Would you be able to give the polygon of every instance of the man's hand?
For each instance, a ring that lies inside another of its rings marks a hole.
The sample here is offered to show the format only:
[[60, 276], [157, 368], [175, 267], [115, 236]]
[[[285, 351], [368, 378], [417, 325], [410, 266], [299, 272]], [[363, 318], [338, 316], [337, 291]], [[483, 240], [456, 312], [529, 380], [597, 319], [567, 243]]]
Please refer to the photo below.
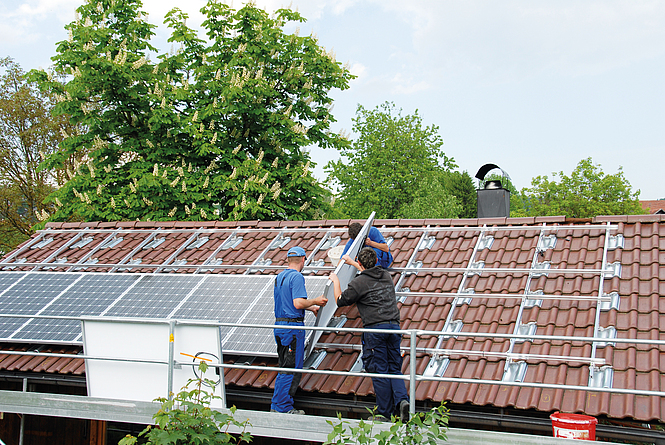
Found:
[[321, 295], [313, 300], [316, 305], [320, 307], [324, 307], [327, 303], [328, 302], [327, 297], [326, 299], [324, 295]]
[[347, 254], [344, 254], [341, 259], [342, 260], [347, 264], [352, 264], [354, 262], [352, 258]]

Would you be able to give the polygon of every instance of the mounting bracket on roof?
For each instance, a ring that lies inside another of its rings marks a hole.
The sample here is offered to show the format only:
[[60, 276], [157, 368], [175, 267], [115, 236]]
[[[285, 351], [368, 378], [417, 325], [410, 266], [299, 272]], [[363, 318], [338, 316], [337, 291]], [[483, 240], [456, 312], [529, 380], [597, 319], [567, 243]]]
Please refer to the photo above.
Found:
[[45, 238], [41, 241], [31, 246], [30, 249], [38, 249], [44, 247], [53, 241], [55, 239], [52, 237], [48, 237], [50, 238]]
[[100, 246], [99, 245], [99, 249], [103, 249], [112, 248], [114, 247], [123, 241], [123, 237], [117, 237], [114, 233], [114, 235]]
[[451, 360], [447, 357], [435, 355], [431, 357], [431, 358], [426, 368], [423, 373], [424, 376], [433, 377], [442, 377], [445, 373]]
[[[253, 265], [256, 266], [267, 266], [271, 264], [272, 264], [272, 259], [268, 258], [266, 259], [261, 259], [256, 261]], [[247, 273], [249, 274], [259, 272], [263, 272], [265, 269], [254, 268], [250, 268]]]
[[545, 271], [551, 268], [551, 264], [548, 260], [544, 262], [535, 262], [532, 266], [533, 271], [531, 272], [531, 276], [535, 278], [536, 277], [546, 276], [546, 278], [549, 274]]
[[[596, 338], [611, 339], [616, 339], [617, 334], [616, 327], [612, 326], [606, 327], [599, 327]], [[595, 345], [599, 348], [609, 346], [607, 345], [615, 346], [617, 342], [611, 342], [596, 342]]]
[[502, 381], [507, 382], [523, 382], [528, 368], [527, 361], [513, 362], [508, 358], [507, 366], [502, 377]]
[[548, 235], [544, 235], [539, 238], [537, 248], [538, 253], [542, 253], [549, 249], [553, 249], [556, 245], [557, 241], [557, 237], [556, 234], [552, 234]]
[[[471, 303], [473, 299], [472, 297], [467, 297], [463, 298], [458, 296], [458, 302], [460, 305], [467, 304], [471, 304]], [[463, 289], [458, 293], [463, 294], [475, 294], [475, 289], [473, 288], [466, 288], [468, 289]]]
[[341, 242], [341, 237], [339, 236], [335, 236], [337, 237], [328, 237], [325, 241], [321, 246], [319, 250], [327, 250], [336, 246]]
[[70, 245], [70, 249], [81, 248], [85, 246], [94, 240], [94, 237], [90, 236], [81, 238], [78, 242], [77, 242], [71, 246]]
[[315, 261], [311, 263], [304, 269], [303, 273], [316, 274], [319, 270], [317, 269], [308, 269], [311, 267], [320, 267], [325, 266], [325, 260], [326, 259], [322, 258], [320, 259]]
[[158, 247], [160, 245], [164, 242], [165, 242], [166, 238], [164, 237], [160, 237], [162, 238], [156, 238], [144, 246], [143, 247], [142, 249], [145, 250]]
[[620, 300], [619, 294], [616, 292], [612, 292], [609, 294], [604, 294], [603, 297], [605, 298], [609, 298], [609, 301], [605, 300], [606, 301], [601, 301], [600, 306], [600, 311], [607, 311], [612, 309], [619, 310]]
[[[536, 335], [537, 327], [536, 322], [530, 322], [526, 324], [520, 324], [517, 334], [522, 335], [528, 336], [532, 336]], [[529, 339], [517, 338], [514, 342], [521, 342], [530, 341]]]
[[191, 250], [199, 248], [203, 246], [209, 239], [209, 237], [201, 236], [199, 235], [201, 234], [197, 234], [195, 240], [185, 248], [188, 250]]
[[609, 264], [608, 265], [605, 274], [605, 278], [619, 277], [620, 279], [621, 275], [622, 266], [620, 261], [619, 261]]
[[473, 262], [469, 264], [468, 271], [467, 275], [470, 276], [477, 275], [481, 275], [483, 269], [485, 265], [484, 261], [479, 261], [477, 262]]
[[287, 236], [284, 236], [280, 234], [272, 241], [268, 249], [269, 250], [273, 250], [280, 249], [286, 246], [291, 240], [291, 238]]
[[538, 299], [528, 298], [531, 296], [540, 296], [544, 295], [542, 290], [538, 290], [534, 291], [527, 290], [526, 294], [527, 298], [524, 302], [524, 308], [542, 307], [543, 299]]
[[326, 350], [320, 349], [321, 350], [312, 351], [305, 362], [303, 367], [307, 369], [317, 369], [325, 358], [327, 354]]
[[599, 369], [593, 364], [591, 364], [590, 368], [589, 381], [588, 386], [594, 388], [612, 388], [613, 384], [613, 368], [609, 365], [603, 366]]
[[623, 250], [625, 241], [623, 234], [618, 234], [615, 236], [610, 235], [608, 238], [608, 250], [614, 250], [618, 248], [622, 248]]
[[429, 249], [427, 250], [431, 249], [434, 244], [436, 240], [436, 236], [432, 235], [422, 239], [419, 243], [418, 246], [417, 250], [421, 251], [422, 250]]
[[494, 236], [489, 234], [481, 233], [481, 237], [478, 242], [478, 250], [490, 249], [492, 247], [494, 240]]
[[239, 245], [243, 240], [243, 236], [238, 236], [235, 231], [223, 242], [221, 246], [221, 250], [233, 249]]

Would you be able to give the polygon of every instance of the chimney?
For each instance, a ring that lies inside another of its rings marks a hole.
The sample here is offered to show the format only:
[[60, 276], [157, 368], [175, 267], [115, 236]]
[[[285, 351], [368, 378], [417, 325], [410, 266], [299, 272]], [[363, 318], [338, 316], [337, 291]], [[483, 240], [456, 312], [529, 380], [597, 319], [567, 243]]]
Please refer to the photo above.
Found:
[[[490, 180], [485, 182], [484, 187], [477, 190], [477, 206], [478, 218], [510, 217], [510, 192], [503, 188], [500, 180]], [[507, 174], [495, 164], [484, 164], [477, 173], [476, 177], [481, 183], [489, 171], [496, 169], [501, 170], [502, 176], [508, 178]]]

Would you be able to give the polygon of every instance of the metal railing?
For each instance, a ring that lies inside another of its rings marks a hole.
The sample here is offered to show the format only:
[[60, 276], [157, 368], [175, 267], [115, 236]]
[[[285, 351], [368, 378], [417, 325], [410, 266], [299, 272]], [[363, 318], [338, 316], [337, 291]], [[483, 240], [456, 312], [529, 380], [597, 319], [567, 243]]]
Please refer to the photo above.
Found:
[[[209, 363], [210, 368], [270, 371], [322, 375], [399, 379], [409, 382], [410, 410], [415, 413], [416, 401], [416, 386], [418, 382], [425, 381], [496, 385], [519, 387], [584, 391], [599, 393], [629, 394], [645, 396], [665, 397], [665, 391], [641, 390], [630, 388], [613, 388], [517, 381], [511, 381], [429, 376], [417, 373], [416, 366], [417, 360], [411, 358], [408, 375], [391, 375], [360, 372], [307, 369], [298, 369], [242, 364], [224, 363], [222, 356], [219, 363]], [[440, 337], [442, 332], [416, 329], [396, 330], [301, 326], [289, 326], [289, 329], [332, 332], [365, 333], [363, 332], [401, 334], [409, 337], [409, 345], [406, 349], [411, 357], [416, 357], [418, 353], [444, 355], [450, 356], [481, 355], [496, 357], [503, 354], [468, 350], [451, 350], [431, 348], [417, 348], [417, 338], [424, 336]], [[171, 335], [176, 325], [215, 326], [222, 328], [236, 327], [258, 329], [267, 329], [284, 328], [284, 325], [272, 325], [225, 323], [216, 323], [207, 321], [162, 319], [103, 317], [77, 317], [0, 314], [0, 318], [36, 318], [87, 321], [97, 321], [146, 324], [165, 324], [169, 326]], [[82, 354], [67, 354], [9, 350], [0, 350], [0, 354], [30, 356], [59, 357], [90, 360], [147, 363], [168, 366], [168, 378], [166, 392], [170, 396], [173, 392], [173, 376], [174, 368], [192, 365], [192, 362], [181, 362], [176, 360], [173, 348], [173, 341], [169, 341], [169, 360], [159, 360], [97, 356]], [[543, 335], [528, 335], [509, 334], [457, 332], [446, 336], [491, 339], [510, 339], [530, 341], [554, 341], [598, 343], [608, 343], [607, 338]], [[532, 361], [588, 362], [596, 366], [604, 364], [604, 359], [598, 358], [537, 355], [535, 354], [503, 353], [505, 359]], [[616, 343], [665, 346], [665, 340], [611, 338], [611, 342]], [[224, 373], [220, 372], [221, 381], [219, 385], [224, 388]], [[359, 345], [331, 345], [335, 347], [344, 346], [354, 349]]]

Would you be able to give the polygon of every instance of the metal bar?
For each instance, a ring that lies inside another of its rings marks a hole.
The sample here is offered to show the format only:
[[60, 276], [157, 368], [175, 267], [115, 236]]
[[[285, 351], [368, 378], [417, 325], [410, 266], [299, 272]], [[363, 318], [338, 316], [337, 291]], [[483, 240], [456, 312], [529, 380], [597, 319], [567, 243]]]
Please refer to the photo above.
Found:
[[[473, 250], [468, 260], [467, 267], [463, 269], [463, 274], [462, 279], [458, 287], [458, 295], [465, 289], [466, 282], [472, 269], [469, 267], [474, 261], [485, 233], [485, 226], [483, 226], [479, 234]], [[442, 332], [446, 332], [450, 327], [458, 301], [458, 296], [451, 302], [451, 307], [447, 315], [446, 320], [442, 328]], [[436, 348], [440, 347], [446, 337], [442, 335], [437, 341]]]
[[170, 401], [173, 396], [173, 385], [174, 363], [174, 334], [176, 321], [172, 319], [169, 323], [169, 339], [168, 360], [167, 383], [167, 396]]
[[[594, 321], [594, 337], [598, 336], [600, 320], [601, 306], [601, 299], [604, 293], [604, 283], [605, 275], [601, 273], [600, 278], [598, 294], [598, 299]], [[605, 235], [601, 268], [604, 269], [607, 267], [607, 257], [609, 241], [610, 231], [611, 230], [607, 229]], [[597, 352], [597, 343], [592, 343], [591, 357], [595, 359]], [[589, 379], [593, 378], [596, 369], [596, 367], [592, 365], [589, 370]]]
[[[80, 232], [69, 240], [62, 246], [50, 255], [42, 262], [37, 266], [32, 269], [34, 271], [46, 265], [51, 265], [54, 264], [49, 262], [53, 259], [57, 259], [57, 256], [62, 252], [67, 249], [75, 242], [82, 237], [83, 234]], [[61, 267], [60, 265], [56, 267]], [[65, 264], [67, 263], [62, 263]]]
[[193, 240], [197, 239], [200, 233], [199, 231], [191, 234], [189, 238], [183, 243], [179, 246], [177, 250], [170, 255], [161, 265], [161, 266], [154, 270], [153, 273], [157, 273], [168, 268], [169, 270], [173, 270], [173, 267], [167, 267], [171, 262], [175, 261], [180, 253], [185, 250], [188, 245], [192, 243]]
[[[458, 332], [453, 334], [445, 334], [450, 336], [461, 337], [495, 338], [502, 339], [511, 338], [535, 341], [549, 341], [553, 340], [571, 342], [575, 341], [584, 342], [608, 342], [608, 340], [594, 337], [541, 335], [530, 336], [510, 334]], [[95, 317], [49, 316], [43, 316], [0, 313], [0, 318], [36, 318], [70, 320], [112, 321], [117, 322], [155, 324], [168, 324], [171, 320], [163, 319], [156, 319], [112, 317], [99, 316]], [[294, 329], [322, 331], [333, 331], [355, 333], [369, 332], [378, 333], [392, 333], [406, 335], [410, 334], [412, 330], [388, 330], [338, 327], [332, 328], [328, 326], [289, 326], [289, 329]], [[193, 325], [227, 327], [234, 327], [264, 329], [279, 329], [284, 325], [260, 324], [248, 324], [213, 322], [197, 320], [177, 319], [178, 325]], [[654, 345], [665, 346], [665, 340], [643, 339], [613, 338], [610, 342], [633, 344]], [[415, 330], [419, 336], [441, 336], [441, 331]]]
[[[524, 294], [475, 294], [456, 292], [443, 292], [439, 293], [435, 292], [395, 292], [399, 295], [428, 297], [433, 298], [453, 298], [457, 297], [483, 299], [520, 299], [524, 298]], [[587, 296], [582, 295], [578, 296], [554, 295], [528, 295], [529, 298], [534, 298], [546, 300], [560, 300], [583, 301], [611, 301], [611, 297], [607, 296], [601, 297], [591, 295]]]
[[[513, 334], [518, 334], [522, 323], [522, 319], [525, 305], [528, 298], [528, 294], [531, 289], [531, 284], [534, 274], [534, 266], [537, 262], [538, 257], [540, 253], [538, 246], [541, 246], [545, 232], [546, 226], [544, 223], [541, 228], [531, 262], [532, 271], [528, 275], [523, 296], [522, 297], [516, 318], [513, 330]], [[516, 341], [513, 337], [509, 342], [507, 354], [511, 355], [514, 348]], [[507, 356], [504, 366], [504, 373], [507, 372], [513, 360], [510, 356]]]
[[[19, 441], [19, 445], [23, 445], [24, 440], [25, 428], [25, 414], [21, 414], [23, 415], [20, 415], [20, 422]], [[23, 393], [28, 392], [28, 382], [27, 378], [24, 378], [22, 384], [23, 384], [22, 389]]]
[[44, 239], [44, 233], [36, 232], [39, 234], [27, 242], [24, 246], [17, 250], [12, 253], [8, 256], [2, 261], [0, 261], [0, 266], [14, 264], [9, 261], [17, 257], [21, 253], [26, 250], [28, 250], [34, 245], [38, 243]]
[[[158, 227], [150, 229], [133, 228], [129, 229], [120, 229], [124, 233], [132, 233], [141, 232], [150, 233], [156, 230], [160, 230], [160, 233], [175, 233], [194, 232], [200, 230], [206, 233], [231, 232], [237, 230], [243, 231], [244, 233], [282, 230], [286, 232], [321, 232], [322, 230], [329, 230], [344, 233], [348, 229], [344, 228], [335, 229], [327, 227], [323, 224], [319, 227], [276, 227], [254, 228], [239, 226], [228, 228], [212, 228], [208, 229], [190, 228], [169, 229], [169, 228]], [[427, 230], [441, 232], [464, 232], [481, 231], [483, 227], [455, 226], [436, 226], [427, 228], [421, 227], [386, 227], [386, 231], [391, 232], [416, 232], [422, 230]], [[613, 230], [617, 230], [619, 225], [613, 224], [609, 224], [569, 225], [548, 225], [548, 230], [552, 231], [567, 230], [600, 230], [604, 231], [608, 227]], [[539, 231], [538, 226], [527, 226], [519, 225], [513, 226], [503, 225], [489, 226], [490, 231], [494, 232], [501, 231]], [[78, 232], [83, 229], [50, 229], [46, 228], [37, 231], [38, 234], [46, 234], [68, 232]], [[88, 233], [99, 233], [110, 232], [118, 230], [117, 228], [111, 229], [102, 229], [88, 228]]]
[[417, 374], [416, 361], [416, 354], [417, 330], [411, 330], [410, 339], [410, 382], [410, 405], [409, 407], [411, 415], [415, 414], [416, 396], [416, 378]]
[[[108, 273], [114, 272], [121, 266], [125, 266], [125, 263], [132, 259], [134, 255], [138, 252], [146, 245], [154, 239], [158, 233], [163, 233], [159, 229], [155, 230], [150, 230], [151, 234], [121, 260], [117, 267], [113, 267]], [[154, 265], [157, 267], [160, 265]]]
[[[404, 268], [396, 267], [389, 270], [392, 272], [413, 272], [462, 273], [468, 270], [479, 274], [490, 273], [515, 273], [526, 274], [530, 273], [533, 269], [523, 268], [484, 268], [480, 269], [466, 268], [428, 268], [424, 267], [420, 268]], [[57, 263], [54, 267], [68, 267], [75, 266], [79, 267], [114, 268], [111, 272], [120, 267], [129, 269], [154, 268], [161, 268], [162, 264], [143, 263], [134, 265], [122, 263]], [[238, 264], [232, 265], [188, 264], [181, 267], [188, 269], [268, 269], [283, 270], [289, 266], [272, 265]], [[610, 272], [610, 270], [592, 269], [547, 269], [545, 273], [552, 274], [569, 274], [596, 275]], [[302, 271], [311, 270], [327, 270], [334, 271], [336, 267], [330, 266], [305, 266]], [[16, 265], [17, 267], [48, 266], [53, 266], [55, 263], [21, 263]]]
[[66, 272], [74, 271], [78, 264], [84, 263], [96, 253], [105, 243], [109, 241], [109, 239], [113, 239], [115, 235], [113, 234], [109, 234], [99, 243], [80, 259], [78, 260], [76, 264], [69, 268]]

